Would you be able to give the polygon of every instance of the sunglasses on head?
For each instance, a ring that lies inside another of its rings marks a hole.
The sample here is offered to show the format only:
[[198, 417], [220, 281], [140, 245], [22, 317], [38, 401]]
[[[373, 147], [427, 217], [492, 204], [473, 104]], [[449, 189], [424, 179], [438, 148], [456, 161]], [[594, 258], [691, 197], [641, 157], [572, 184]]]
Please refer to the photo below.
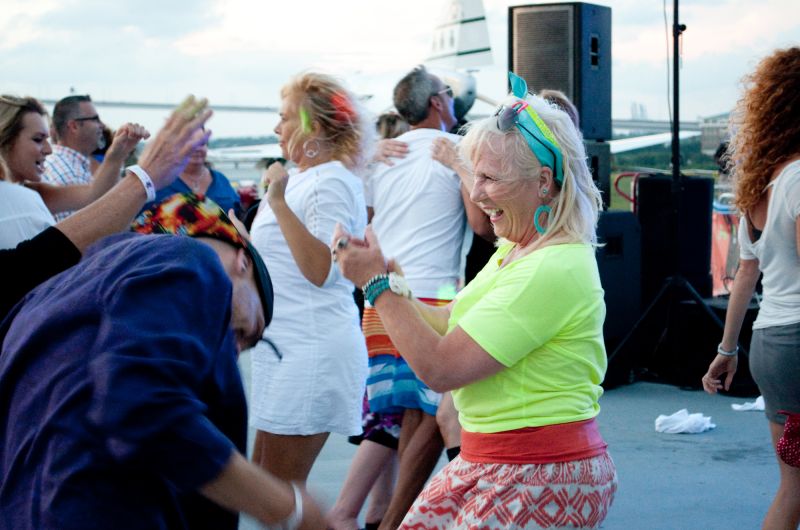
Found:
[[438, 91], [431, 95], [436, 95], [447, 94], [449, 98], [453, 98], [454, 96], [453, 88], [446, 84], [445, 88], [442, 89]]
[[[553, 135], [532, 107], [525, 100], [520, 100], [509, 106], [503, 105], [498, 108], [495, 114], [498, 129], [505, 132], [515, 126], [519, 129], [533, 153], [542, 165], [550, 168], [554, 172], [554, 177], [559, 184], [563, 184], [563, 166], [562, 157], [559, 146], [547, 137]], [[547, 129], [547, 134], [541, 129]]]

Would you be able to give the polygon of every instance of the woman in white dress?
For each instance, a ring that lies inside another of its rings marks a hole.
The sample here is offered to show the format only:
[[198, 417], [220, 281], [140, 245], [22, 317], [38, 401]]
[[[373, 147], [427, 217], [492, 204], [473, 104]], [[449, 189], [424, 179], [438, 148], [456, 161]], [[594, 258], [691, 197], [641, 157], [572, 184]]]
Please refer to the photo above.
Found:
[[352, 294], [354, 285], [343, 277], [333, 262], [329, 246], [336, 223], [362, 235], [367, 223], [362, 181], [352, 173], [365, 165], [374, 134], [372, 122], [362, 111], [353, 95], [331, 76], [305, 72], [283, 87], [280, 120], [276, 127], [284, 157], [298, 166], [289, 172], [278, 162], [266, 171], [267, 195], [252, 225], [251, 238], [269, 268], [274, 287], [275, 303], [273, 321], [252, 353], [251, 425], [257, 429], [253, 460], [265, 469], [287, 480], [305, 481], [330, 432], [353, 435], [361, 433], [361, 404], [367, 372], [367, 352]]

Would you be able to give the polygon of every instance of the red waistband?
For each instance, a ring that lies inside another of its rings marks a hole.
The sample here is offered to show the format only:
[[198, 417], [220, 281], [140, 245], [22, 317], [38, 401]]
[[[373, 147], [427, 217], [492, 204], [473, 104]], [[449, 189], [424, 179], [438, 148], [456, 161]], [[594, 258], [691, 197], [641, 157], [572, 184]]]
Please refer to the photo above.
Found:
[[474, 433], [462, 429], [462, 443], [460, 456], [467, 461], [476, 463], [527, 464], [540, 464], [571, 461], [598, 456], [606, 451], [607, 445], [600, 434], [595, 418], [583, 421], [537, 427], [532, 427], [495, 433]]

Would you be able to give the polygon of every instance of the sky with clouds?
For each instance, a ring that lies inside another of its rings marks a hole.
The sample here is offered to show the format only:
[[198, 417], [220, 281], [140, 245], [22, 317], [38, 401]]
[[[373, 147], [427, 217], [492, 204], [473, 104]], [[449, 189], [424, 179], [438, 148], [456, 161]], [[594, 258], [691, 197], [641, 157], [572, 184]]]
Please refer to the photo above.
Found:
[[[261, 2], [245, 0], [121, 0], [113, 2], [94, 0], [3, 0], [4, 17], [0, 18], [0, 92], [58, 100], [74, 88], [77, 93], [90, 93], [95, 100], [174, 102], [193, 92], [221, 104], [278, 106], [280, 86], [293, 74], [304, 69], [319, 69], [342, 77], [357, 93], [374, 95], [369, 104], [376, 113], [390, 105], [391, 89], [400, 76], [428, 55], [431, 38], [446, 0], [272, 0]], [[729, 111], [738, 97], [741, 77], [753, 68], [758, 59], [777, 47], [800, 44], [800, 3], [796, 0], [684, 0], [680, 6], [680, 21], [688, 26], [683, 39], [681, 81], [681, 119], [693, 119]], [[665, 35], [664, 7], [671, 25], [672, 2], [664, 0], [596, 0], [612, 8], [612, 113], [615, 118], [630, 118], [632, 102], [644, 104], [650, 119], [668, 118], [667, 52], [672, 48]], [[504, 71], [507, 66], [507, 6], [536, 3], [504, 0], [484, 0], [495, 65], [478, 74], [480, 92], [496, 99], [505, 91]], [[271, 132], [273, 116], [219, 113], [210, 124], [218, 136], [257, 135]], [[160, 111], [103, 110], [103, 118], [114, 127], [131, 118], [155, 129], [164, 115]]]

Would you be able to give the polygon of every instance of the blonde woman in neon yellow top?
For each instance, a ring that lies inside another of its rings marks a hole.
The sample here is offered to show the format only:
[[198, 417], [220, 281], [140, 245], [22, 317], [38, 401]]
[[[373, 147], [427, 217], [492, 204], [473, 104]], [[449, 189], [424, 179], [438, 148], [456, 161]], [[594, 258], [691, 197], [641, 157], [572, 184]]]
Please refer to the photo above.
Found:
[[[523, 81], [512, 74], [513, 95], [497, 111], [495, 116], [474, 124], [460, 146], [462, 157], [472, 165], [471, 197], [488, 215], [501, 244], [484, 269], [447, 307], [435, 308], [417, 302], [405, 286], [399, 266], [382, 255], [379, 243], [368, 227], [365, 241], [354, 238], [340, 229], [334, 235], [332, 250], [345, 276], [364, 288], [365, 296], [373, 302], [391, 338], [416, 373], [436, 392], [452, 390], [463, 430], [461, 454], [438, 474], [419, 496], [400, 527], [433, 528], [497, 527], [502, 528], [597, 528], [604, 519], [616, 491], [616, 471], [596, 424], [606, 362], [602, 331], [605, 309], [594, 252], [600, 196], [587, 168], [582, 140], [568, 115], [528, 92]], [[565, 504], [554, 513], [547, 505], [558, 498]]]

